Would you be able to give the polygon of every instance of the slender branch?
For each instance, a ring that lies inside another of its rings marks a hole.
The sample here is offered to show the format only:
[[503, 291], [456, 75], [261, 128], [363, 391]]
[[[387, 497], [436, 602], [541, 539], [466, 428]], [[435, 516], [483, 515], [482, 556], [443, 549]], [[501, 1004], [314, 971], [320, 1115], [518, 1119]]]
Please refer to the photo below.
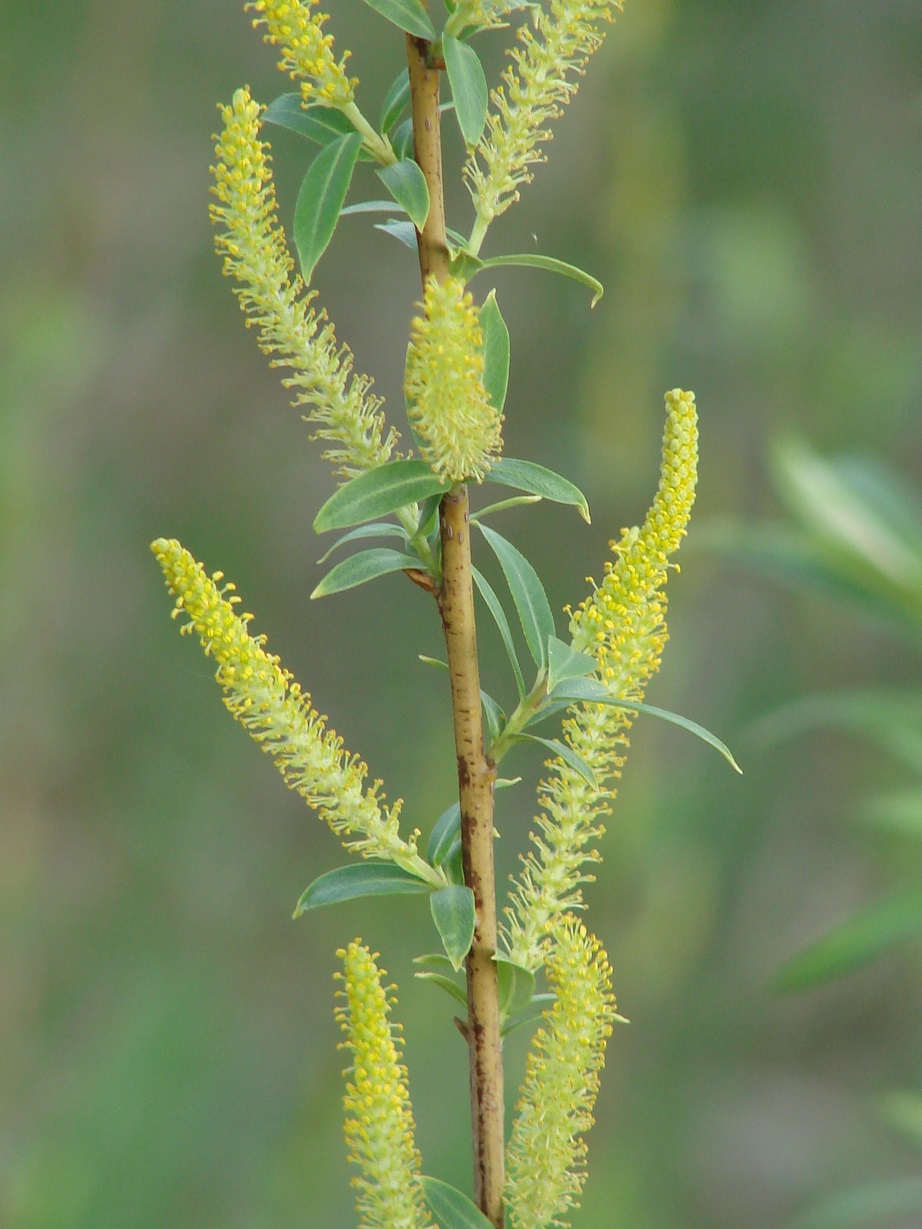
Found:
[[[493, 793], [497, 769], [485, 755], [474, 610], [468, 496], [466, 486], [456, 486], [443, 499], [439, 510], [443, 579], [436, 595], [445, 635], [450, 677], [461, 812], [464, 879], [475, 897], [476, 917], [474, 940], [467, 959], [468, 1025], [475, 1201], [497, 1229], [502, 1229], [504, 1168], [504, 1095], [500, 1021], [496, 963], [497, 930], [493, 844]], [[439, 102], [439, 71], [428, 64], [429, 43], [407, 36], [415, 156], [428, 182], [431, 210], [418, 240], [421, 277], [434, 276], [443, 282], [449, 273], [442, 177]]]

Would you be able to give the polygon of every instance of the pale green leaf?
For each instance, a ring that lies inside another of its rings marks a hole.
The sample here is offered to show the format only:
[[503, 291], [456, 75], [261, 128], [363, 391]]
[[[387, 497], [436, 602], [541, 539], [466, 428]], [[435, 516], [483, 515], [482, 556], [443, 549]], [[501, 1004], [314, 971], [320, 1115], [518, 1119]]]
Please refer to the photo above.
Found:
[[437, 986], [448, 993], [454, 1000], [458, 1002], [466, 1009], [468, 1005], [466, 992], [464, 988], [445, 975], [433, 972], [422, 971], [415, 973], [415, 977], [421, 980], [429, 982]]
[[334, 529], [346, 528], [375, 519], [448, 489], [448, 485], [440, 480], [423, 461], [416, 459], [402, 459], [387, 463], [352, 479], [337, 489], [316, 514], [313, 527], [318, 534]]
[[592, 786], [597, 786], [597, 779], [593, 770], [574, 750], [560, 740], [546, 739], [532, 734], [520, 733], [515, 736], [515, 742], [534, 742], [542, 745], [558, 756], [588, 782]]
[[[321, 145], [326, 145], [341, 136], [355, 134], [354, 127], [341, 110], [320, 104], [303, 107], [299, 91], [278, 96], [266, 109], [262, 117], [263, 121], [287, 129]], [[373, 160], [373, 155], [364, 148], [359, 152], [359, 160]]]
[[510, 366], [510, 335], [497, 303], [495, 290], [491, 290], [480, 310], [480, 320], [484, 341], [484, 373], [483, 382], [491, 402], [498, 411], [503, 411], [507, 392]]
[[560, 274], [577, 281], [593, 291], [591, 307], [595, 306], [605, 292], [601, 282], [583, 270], [558, 259], [535, 253], [523, 253], [491, 257], [482, 260], [481, 268], [509, 266], [531, 267]]
[[401, 894], [410, 894], [430, 891], [430, 885], [404, 869], [389, 863], [362, 862], [341, 867], [321, 875], [310, 884], [298, 901], [294, 917], [316, 908], [362, 897]]
[[475, 909], [473, 893], [470, 888], [459, 885], [452, 885], [431, 892], [430, 905], [432, 916], [446, 952], [455, 970], [460, 970], [473, 940], [475, 921]]
[[503, 953], [498, 952], [493, 955], [497, 968], [499, 1000], [501, 1018], [505, 1019], [524, 1010], [530, 1003], [535, 990], [535, 974], [521, 965], [513, 961]]
[[501, 1035], [504, 1037], [522, 1025], [532, 1020], [556, 1000], [556, 995], [552, 993], [540, 993], [534, 995], [528, 1005], [521, 1011], [505, 1020], [501, 1028]]
[[446, 809], [435, 824], [428, 840], [426, 852], [426, 860], [433, 866], [439, 867], [448, 855], [455, 840], [460, 832], [461, 814], [460, 804], [456, 801]]
[[400, 29], [419, 38], [431, 41], [435, 39], [435, 31], [427, 12], [420, 0], [364, 0], [368, 5]]
[[507, 581], [522, 627], [528, 649], [538, 666], [543, 669], [547, 664], [547, 646], [549, 638], [555, 634], [554, 621], [547, 596], [535, 569], [516, 547], [494, 530], [480, 523], [478, 527], [496, 555]]
[[481, 688], [481, 698], [488, 737], [491, 744], [497, 740], [505, 725], [506, 719], [505, 714], [495, 700]]
[[393, 237], [414, 252], [417, 252], [417, 232], [415, 227], [411, 222], [393, 219], [383, 223], [376, 223], [374, 228]]
[[486, 120], [488, 104], [488, 87], [483, 67], [475, 50], [469, 45], [449, 35], [444, 35], [441, 42], [455, 110], [466, 145], [471, 147], [476, 145], [480, 139]]
[[409, 103], [411, 94], [408, 69], [403, 67], [388, 90], [382, 105], [379, 123], [379, 127], [382, 134], [387, 135]]
[[316, 155], [303, 179], [296, 203], [294, 225], [294, 238], [305, 283], [309, 283], [315, 266], [332, 239], [348, 190], [357, 158], [362, 145], [362, 138], [358, 133], [335, 139]]
[[569, 480], [547, 468], [532, 462], [506, 457], [502, 457], [492, 463], [490, 471], [486, 475], [486, 481], [519, 489], [555, 502], [576, 507], [585, 521], [590, 524], [589, 507], [585, 495]]
[[508, 620], [500, 602], [493, 588], [478, 569], [473, 568], [473, 576], [476, 586], [496, 623], [512, 667], [520, 697], [525, 697], [525, 683], [517, 656]]
[[420, 1181], [426, 1199], [440, 1229], [493, 1229], [492, 1223], [467, 1196], [445, 1182], [425, 1175]]
[[381, 576], [399, 571], [419, 568], [421, 562], [412, 556], [386, 548], [374, 548], [351, 556], [333, 567], [311, 593], [311, 599], [316, 599], [357, 587]]
[[358, 214], [379, 213], [394, 213], [397, 207], [394, 200], [371, 200], [363, 202], [358, 202], [344, 207], [339, 216], [344, 217]]
[[406, 212], [416, 228], [421, 231], [428, 216], [430, 205], [429, 191], [425, 177], [421, 169], [412, 158], [406, 158], [386, 166], [378, 168], [376, 172], [396, 201]]
[[322, 565], [337, 548], [351, 541], [372, 538], [394, 537], [406, 541], [407, 535], [400, 525], [388, 522], [375, 522], [370, 524], [358, 526], [339, 537], [317, 562]]
[[560, 683], [595, 673], [598, 664], [594, 657], [579, 651], [555, 637], [550, 637], [548, 647], [548, 665], [547, 688], [548, 693], [552, 692]]

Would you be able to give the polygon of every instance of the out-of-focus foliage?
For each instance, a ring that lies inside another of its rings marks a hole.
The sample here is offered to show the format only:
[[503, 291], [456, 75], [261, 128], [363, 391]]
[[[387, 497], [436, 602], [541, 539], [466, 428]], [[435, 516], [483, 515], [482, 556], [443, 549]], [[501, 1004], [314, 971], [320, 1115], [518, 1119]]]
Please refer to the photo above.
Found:
[[[360, 923], [332, 909], [289, 920], [304, 883], [340, 862], [338, 843], [277, 785], [271, 764], [224, 718], [209, 669], [169, 623], [146, 543], [163, 532], [224, 567], [321, 710], [398, 796], [428, 799], [406, 822], [427, 831], [452, 800], [453, 755], [444, 725], [424, 726], [412, 748], [394, 739], [410, 712], [444, 703], [443, 676], [416, 664], [415, 651], [441, 654], [436, 620], [399, 577], [383, 579], [373, 603], [359, 591], [309, 603], [322, 572], [309, 518], [334, 483], [243, 324], [213, 254], [206, 205], [218, 100], [244, 81], [266, 100], [286, 88], [269, 47], [257, 62], [247, 17], [233, 3], [55, 1], [0, 7], [0, 355], [0, 589], [3, 819], [0, 825], [0, 1223], [13, 1229], [256, 1229], [353, 1222], [341, 1139], [331, 951], [352, 941]], [[518, 209], [497, 222], [482, 255], [541, 246], [601, 277], [607, 294], [590, 315], [584, 287], [528, 269], [497, 270], [501, 305], [513, 338], [508, 449], [573, 475], [593, 505], [584, 553], [562, 556], [554, 534], [569, 508], [530, 508], [510, 531], [548, 582], [552, 606], [584, 587], [581, 564], [648, 507], [661, 427], [661, 389], [687, 382], [703, 405], [699, 515], [761, 522], [778, 514], [766, 475], [766, 444], [786, 428], [812, 441], [821, 455], [872, 455], [921, 488], [922, 114], [922, 13], [916, 0], [766, 4], [752, 0], [630, 0]], [[918, 843], [883, 827], [877, 840], [847, 822], [869, 798], [897, 789], [892, 754], [841, 728], [758, 748], [739, 737], [755, 719], [800, 696], [851, 689], [918, 689], [918, 647], [832, 595], [781, 586], [697, 550], [693, 525], [672, 590], [667, 676], [649, 694], [719, 732], [740, 755], [743, 779], [683, 732], [640, 718], [591, 903], [628, 1026], [615, 1030], [596, 1108], [595, 1167], [581, 1196], [583, 1229], [774, 1229], [824, 1192], [916, 1173], [919, 1153], [911, 1138], [883, 1132], [867, 1105], [886, 1090], [918, 1086], [922, 964], [916, 943], [809, 994], [775, 997], [770, 982], [781, 962], [896, 886], [922, 877]], [[399, 349], [419, 293], [411, 255], [359, 215], [346, 218], [316, 277], [339, 334], [391, 402], [402, 394]], [[406, 1052], [425, 1170], [465, 1187], [468, 1167], [451, 1168], [468, 1124], [446, 1120], [443, 1089], [466, 1086], [465, 1052], [444, 1044], [452, 1002], [413, 979], [402, 909], [385, 901], [365, 904], [360, 928], [373, 936], [416, 1029]], [[341, 0], [328, 23], [370, 94], [380, 97], [401, 66], [382, 53], [384, 20]], [[500, 795], [498, 857], [504, 875], [531, 815], [522, 790]], [[300, 176], [298, 137], [275, 131], [281, 219], [290, 225]], [[506, 670], [501, 640], [484, 616], [482, 639], [494, 677]], [[523, 1074], [524, 1029], [508, 1037], [511, 1091]], [[378, 649], [398, 627], [407, 654], [391, 659]], [[918, 1214], [892, 1212], [886, 1229], [912, 1229]], [[486, 60], [507, 39], [483, 35]]]

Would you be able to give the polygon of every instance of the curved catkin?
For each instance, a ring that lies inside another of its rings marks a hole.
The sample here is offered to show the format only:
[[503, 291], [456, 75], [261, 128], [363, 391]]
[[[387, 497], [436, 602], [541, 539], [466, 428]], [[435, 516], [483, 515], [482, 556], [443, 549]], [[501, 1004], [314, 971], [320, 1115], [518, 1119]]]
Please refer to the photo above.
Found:
[[254, 26], [266, 26], [265, 41], [274, 45], [281, 53], [278, 67], [299, 84], [304, 105], [322, 102], [342, 108], [353, 101], [357, 79], [348, 77], [345, 68], [348, 52], [337, 62], [332, 52], [333, 37], [322, 32], [323, 25], [328, 19], [328, 15], [315, 10], [319, 0], [308, 0], [308, 4], [296, 0], [251, 0], [244, 8], [257, 14], [253, 21]]
[[445, 481], [481, 480], [502, 448], [501, 415], [491, 403], [484, 385], [483, 333], [472, 297], [460, 279], [448, 278], [442, 285], [432, 276], [426, 281], [422, 314], [413, 321], [406, 366], [406, 394], [409, 417], [415, 429], [424, 461]]
[[541, 1229], [568, 1224], [560, 1217], [577, 1203], [585, 1178], [586, 1145], [582, 1137], [591, 1126], [606, 1042], [612, 1031], [616, 1006], [611, 990], [611, 969], [602, 946], [573, 915], [565, 915], [554, 924], [546, 967], [548, 982], [556, 996], [533, 1039], [506, 1156], [507, 1170], [504, 1194], [515, 1229]]
[[223, 129], [216, 142], [211, 218], [217, 228], [215, 247], [224, 260], [224, 273], [236, 281], [235, 291], [250, 323], [258, 328], [260, 349], [271, 358], [273, 366], [287, 367], [292, 373], [282, 382], [297, 392], [293, 403], [316, 428], [316, 437], [329, 443], [325, 454], [347, 478], [389, 461], [397, 438], [392, 431], [386, 434], [380, 399], [371, 394], [372, 380], [354, 373], [351, 351], [338, 343], [331, 323], [311, 306], [315, 293], [306, 290], [300, 277], [293, 275], [293, 262], [277, 219], [277, 206], [267, 144], [259, 140], [261, 109], [244, 87], [236, 91], [231, 104], [221, 109]]
[[354, 1178], [361, 1229], [432, 1229], [419, 1183], [421, 1160], [414, 1138], [414, 1123], [405, 1067], [400, 1061], [400, 1045], [396, 1027], [389, 1018], [393, 1001], [381, 983], [384, 972], [377, 967], [374, 954], [357, 939], [336, 953], [343, 960], [342, 984], [336, 1014], [347, 1039], [342, 1044], [353, 1056], [344, 1102], [346, 1141], [350, 1159], [361, 1172]]
[[[642, 527], [623, 530], [619, 541], [611, 543], [615, 558], [607, 564], [603, 579], [573, 614], [570, 627], [573, 647], [596, 658], [599, 678], [618, 699], [642, 702], [647, 684], [658, 668], [667, 637], [664, 587], [671, 565], [669, 561], [685, 535], [695, 495], [697, 472], [697, 417], [694, 394], [676, 389], [666, 394], [667, 417], [663, 438], [660, 483]], [[595, 771], [595, 786], [560, 758], [549, 762], [549, 776], [539, 784], [538, 793], [543, 810], [536, 819], [537, 830], [514, 887], [506, 916], [506, 934], [511, 958], [533, 970], [542, 966], [548, 923], [563, 910], [582, 906], [581, 885], [593, 878], [588, 870], [599, 856], [592, 844], [605, 832], [601, 821], [610, 810], [625, 758], [633, 715], [630, 711], [597, 704], [583, 704], [569, 710], [563, 728], [566, 743]]]

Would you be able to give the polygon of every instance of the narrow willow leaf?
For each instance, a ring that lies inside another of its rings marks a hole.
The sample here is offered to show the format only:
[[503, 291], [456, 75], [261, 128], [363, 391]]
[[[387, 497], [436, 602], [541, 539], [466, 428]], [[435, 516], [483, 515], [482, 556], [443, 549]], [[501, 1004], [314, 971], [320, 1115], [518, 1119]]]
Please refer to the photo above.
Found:
[[596, 787], [597, 781], [594, 770], [571, 748], [560, 740], [550, 740], [531, 734], [521, 733], [515, 736], [515, 741], [535, 742], [544, 746], [562, 759], [591, 785]]
[[596, 671], [598, 662], [593, 657], [577, 650], [555, 637], [550, 637], [548, 647], [548, 665], [547, 690], [550, 694], [560, 683], [592, 674]]
[[572, 702], [598, 703], [649, 715], [679, 726], [716, 749], [738, 773], [742, 774], [742, 770], [725, 743], [703, 726], [677, 713], [640, 702], [621, 699], [612, 695], [603, 684], [591, 679], [572, 679], [557, 687], [549, 697], [551, 703]]
[[392, 200], [369, 200], [371, 201], [360, 202], [344, 207], [340, 213], [340, 218], [356, 214], [379, 213], [394, 213], [396, 203]]
[[[293, 92], [279, 96], [268, 106], [263, 114], [263, 121], [284, 128], [321, 145], [325, 145], [341, 136], [355, 134], [354, 126], [339, 109], [318, 104], [302, 107], [300, 92]], [[368, 161], [373, 160], [373, 155], [363, 147], [359, 154], [359, 160]]]
[[460, 803], [455, 802], [445, 810], [436, 823], [428, 840], [426, 852], [426, 859], [432, 866], [440, 866], [450, 852], [452, 846], [460, 831], [461, 815]]
[[379, 127], [382, 134], [387, 135], [409, 103], [411, 94], [408, 69], [404, 68], [398, 74], [388, 91], [383, 102], [379, 122]]
[[459, 835], [455, 840], [443, 864], [442, 868], [452, 883], [463, 886], [464, 882], [462, 841]]
[[488, 105], [488, 87], [483, 67], [475, 50], [468, 44], [446, 34], [442, 39], [442, 49], [456, 114], [466, 145], [473, 148], [480, 140], [486, 120]]
[[401, 894], [409, 894], [430, 891], [431, 887], [422, 880], [396, 865], [385, 863], [362, 862], [341, 867], [321, 875], [310, 884], [298, 901], [294, 917], [316, 908], [362, 897]]
[[421, 39], [435, 40], [435, 30], [424, 7], [419, 0], [364, 0], [368, 5], [400, 29]]
[[534, 973], [513, 961], [505, 954], [497, 952], [494, 957], [497, 967], [500, 1012], [503, 1019], [523, 1011], [530, 1003], [535, 990], [535, 977]]
[[363, 525], [351, 530], [337, 539], [317, 562], [322, 565], [338, 547], [355, 540], [384, 537], [395, 537], [407, 541], [407, 536], [404, 530], [397, 524], [386, 522], [375, 522], [367, 525]]
[[446, 485], [419, 459], [403, 459], [389, 462], [354, 478], [337, 489], [318, 511], [313, 524], [315, 532], [319, 534], [334, 529], [346, 528], [381, 517], [447, 489]]
[[505, 714], [495, 700], [481, 689], [481, 698], [489, 740], [492, 744], [498, 739], [505, 725], [506, 718]]
[[457, 1189], [442, 1181], [425, 1175], [420, 1181], [426, 1200], [441, 1229], [493, 1229], [492, 1223], [469, 1198]]
[[788, 1229], [867, 1229], [873, 1225], [885, 1229], [895, 1223], [908, 1224], [907, 1217], [922, 1216], [922, 1178], [907, 1178], [880, 1181], [851, 1188], [824, 1199], [788, 1223]]
[[507, 266], [531, 267], [557, 273], [577, 281], [593, 291], [593, 296], [590, 307], [594, 307], [603, 295], [605, 289], [599, 281], [583, 270], [555, 258], [539, 254], [524, 253], [491, 257], [483, 260], [482, 265], [485, 268]]
[[418, 654], [418, 660], [422, 663], [439, 669], [448, 672], [449, 668], [448, 663], [430, 656], [422, 654]]
[[417, 232], [415, 227], [410, 221], [390, 220], [384, 223], [377, 223], [374, 228], [392, 236], [413, 251], [417, 252]]
[[405, 159], [413, 156], [414, 148], [414, 136], [411, 117], [400, 123], [394, 131], [390, 138], [391, 144], [397, 159]]
[[412, 963], [427, 966], [445, 971], [452, 971], [452, 966], [450, 960], [445, 954], [441, 953], [426, 953], [416, 957], [412, 958]]
[[870, 962], [905, 940], [922, 935], [922, 890], [918, 887], [876, 903], [857, 914], [797, 955], [782, 968], [776, 979], [776, 985], [783, 990], [797, 990], [817, 985], [850, 972]]
[[549, 638], [555, 634], [554, 621], [547, 596], [534, 568], [516, 547], [494, 530], [480, 524], [479, 528], [496, 555], [508, 583], [522, 626], [527, 646], [539, 668], [545, 668], [547, 664], [547, 646]]
[[502, 457], [493, 463], [485, 480], [528, 492], [555, 502], [576, 507], [586, 523], [590, 523], [589, 507], [585, 495], [569, 480], [547, 468], [532, 462], [506, 457]]
[[298, 194], [295, 211], [294, 236], [304, 281], [309, 284], [315, 266], [331, 241], [346, 197], [363, 139], [358, 133], [335, 139], [317, 154], [307, 171]]
[[416, 978], [430, 983], [437, 986], [448, 993], [453, 999], [461, 1004], [466, 1010], [468, 1005], [466, 992], [464, 988], [453, 981], [447, 976], [433, 972], [422, 971], [415, 974]]
[[509, 332], [498, 306], [495, 290], [491, 290], [480, 310], [480, 320], [484, 341], [484, 372], [483, 381], [490, 400], [497, 410], [503, 411], [507, 392], [510, 364], [510, 341]]
[[422, 230], [428, 216], [430, 205], [429, 191], [425, 177], [421, 169], [413, 159], [406, 158], [384, 167], [378, 168], [376, 172], [396, 201], [406, 212], [417, 229]]
[[419, 560], [406, 554], [386, 548], [374, 548], [351, 556], [333, 567], [310, 594], [312, 600], [324, 597], [356, 587], [387, 574], [408, 569], [415, 570], [421, 565]]
[[438, 521], [438, 513], [441, 500], [441, 493], [437, 493], [421, 503], [420, 512], [417, 529], [417, 533], [427, 536], [435, 531]]
[[524, 1010], [508, 1018], [502, 1025], [500, 1034], [504, 1037], [522, 1025], [532, 1020], [550, 1004], [556, 1000], [556, 995], [552, 993], [541, 993], [533, 996], [531, 1001]]
[[542, 501], [542, 497], [538, 495], [520, 495], [488, 505], [480, 509], [470, 517], [472, 522], [477, 523], [483, 518], [514, 507], [534, 504]]
[[498, 628], [514, 674], [519, 695], [523, 699], [525, 695], [525, 685], [507, 617], [497, 596], [491, 585], [478, 569], [472, 568], [474, 581]]
[[458, 885], [452, 885], [432, 892], [430, 896], [430, 909], [445, 950], [456, 972], [460, 969], [473, 941], [475, 921], [475, 909], [473, 893], [470, 888]]

